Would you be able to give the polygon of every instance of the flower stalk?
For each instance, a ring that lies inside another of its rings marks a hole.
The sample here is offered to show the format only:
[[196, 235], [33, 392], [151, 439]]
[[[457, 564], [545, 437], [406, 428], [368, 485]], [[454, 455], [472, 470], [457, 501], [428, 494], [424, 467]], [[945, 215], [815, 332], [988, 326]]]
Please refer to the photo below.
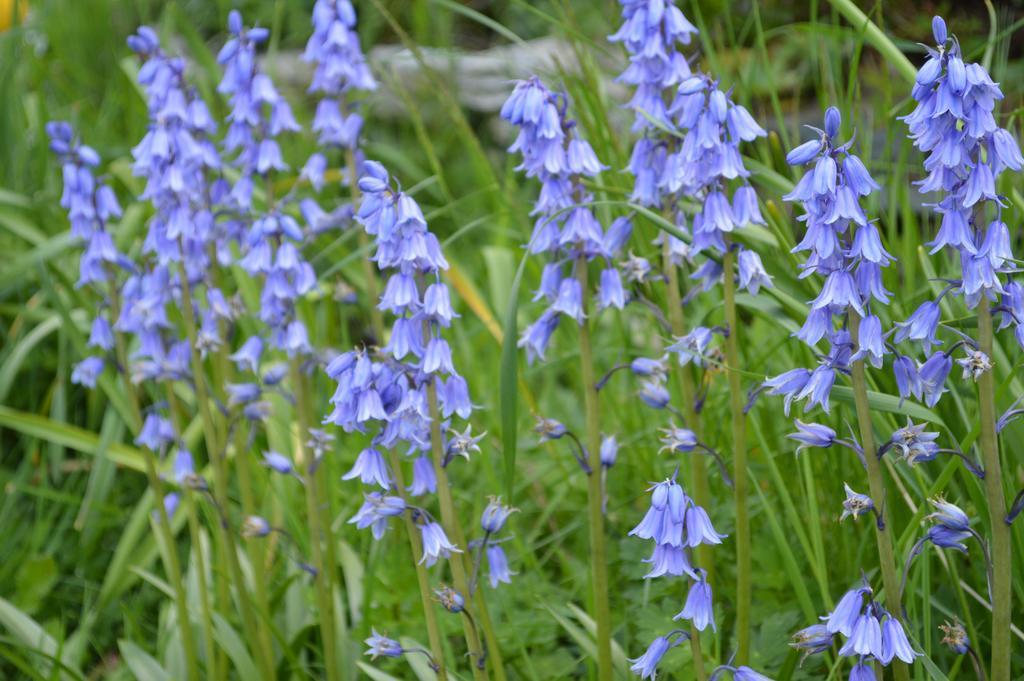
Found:
[[[163, 486], [157, 471], [156, 454], [147, 447], [142, 446], [143, 458], [148, 484], [154, 496], [154, 504], [157, 514], [157, 528], [166, 549], [163, 553], [165, 565], [174, 595], [176, 609], [188, 677], [190, 681], [200, 680], [198, 658], [188, 616], [187, 599], [178, 556], [175, 546], [175, 537], [164, 502]], [[118, 332], [114, 334], [116, 356], [121, 369], [120, 373], [122, 377], [132, 410], [132, 432], [137, 435], [143, 427], [138, 396], [128, 370], [126, 344], [123, 334]], [[111, 297], [112, 313], [115, 319], [120, 317], [120, 300], [118, 292], [114, 289]]]
[[[611, 623], [609, 603], [609, 586], [603, 507], [604, 494], [602, 485], [600, 453], [601, 441], [599, 405], [591, 343], [587, 296], [582, 296], [582, 302], [584, 318], [579, 328], [580, 365], [583, 385], [587, 448], [591, 472], [588, 476], [588, 521], [590, 536], [590, 554], [592, 571], [593, 613], [596, 624], [599, 681], [611, 681], [613, 674], [611, 654]], [[589, 291], [586, 257], [582, 255], [577, 258], [576, 273], [581, 291]]]
[[[990, 667], [990, 678], [994, 681], [1008, 681], [1010, 677], [1010, 633], [1012, 605], [1012, 561], [1010, 527], [1005, 521], [1007, 514], [1006, 498], [1003, 485], [997, 432], [993, 373], [990, 369], [977, 378], [980, 412], [980, 444], [985, 472], [984, 480], [991, 525], [992, 597], [992, 649]], [[982, 296], [978, 306], [978, 340], [981, 351], [991, 358], [993, 349], [993, 326], [987, 298]]]
[[[667, 296], [669, 320], [673, 337], [679, 338], [686, 335], [686, 328], [683, 305], [680, 293], [678, 268], [672, 261], [670, 241], [666, 238], [663, 245], [663, 268], [667, 276]], [[689, 366], [676, 368], [686, 425], [692, 429], [698, 439], [702, 436], [702, 423], [696, 407], [693, 375]], [[704, 457], [698, 456], [690, 459], [693, 495], [697, 504], [703, 508], [710, 507], [710, 490]], [[694, 666], [694, 673], [697, 681], [705, 681], [706, 675], [701, 646], [700, 633], [695, 624], [691, 621], [689, 639]], [[713, 573], [712, 552], [709, 545], [702, 544], [696, 548], [699, 562], [709, 574]]]
[[[435, 665], [438, 681], [447, 681], [447, 673], [439, 629], [426, 566], [417, 559], [423, 554], [421, 538], [410, 513], [403, 513], [403, 521], [409, 540], [417, 578], [417, 582], [423, 608], [430, 649], [430, 655]], [[409, 498], [399, 457], [395, 449], [389, 449], [388, 454], [396, 492], [408, 506]]]
[[[334, 626], [335, 622], [332, 592], [333, 566], [327, 563], [324, 545], [333, 541], [329, 523], [329, 514], [324, 513], [324, 506], [319, 497], [321, 476], [319, 462], [307, 451], [305, 440], [308, 429], [308, 419], [307, 402], [298, 359], [293, 359], [290, 366], [292, 382], [296, 397], [296, 414], [299, 430], [298, 445], [300, 470], [304, 470], [307, 513], [313, 564], [317, 572], [314, 582], [326, 673], [328, 681], [335, 681], [340, 678], [340, 669], [336, 647], [338, 642]], [[328, 516], [325, 524], [324, 515]]]
[[736, 605], [737, 611], [736, 616], [737, 660], [740, 665], [748, 662], [750, 646], [750, 615], [752, 596], [751, 553], [748, 496], [746, 425], [744, 409], [745, 397], [741, 384], [736, 303], [736, 284], [733, 274], [735, 267], [736, 253], [727, 239], [723, 262], [723, 297], [726, 323], [729, 330], [726, 340], [726, 359], [728, 366], [728, 374], [734, 471], [734, 494], [736, 519], [737, 584]]
[[[456, 517], [450, 486], [444, 464], [445, 453], [441, 429], [441, 417], [435, 384], [431, 381], [428, 386], [428, 403], [431, 422], [430, 433], [432, 460], [437, 481], [437, 488], [442, 524], [447, 535], [460, 547], [465, 547], [464, 535]], [[471, 618], [463, 616], [463, 626], [474, 679], [487, 679], [485, 654], [480, 642], [479, 636]], [[459, 554], [453, 554], [448, 558], [455, 590], [464, 598], [466, 612], [472, 612], [472, 596], [469, 591], [469, 584], [463, 556]]]
[[[182, 296], [186, 309], [181, 311], [190, 348], [194, 388], [208, 455], [214, 470], [214, 499], [222, 514], [227, 507], [228, 495], [228, 471], [223, 450], [218, 443], [216, 427], [211, 411], [203, 364], [198, 345], [196, 324], [191, 308], [192, 294], [185, 263], [180, 262], [179, 273]], [[239, 563], [233, 538], [223, 521], [215, 523], [218, 542], [228, 563], [231, 579], [236, 587], [239, 608], [241, 612], [245, 634], [250, 641], [257, 641], [259, 628], [252, 611], [245, 580]], [[260, 650], [254, 651], [259, 665], [261, 677], [268, 680], [275, 677], [271, 650], [259, 646]]]
[[[874, 524], [879, 555], [879, 562], [885, 594], [886, 608], [893, 614], [902, 612], [900, 601], [900, 584], [894, 553], [885, 487], [880, 459], [877, 455], [868, 399], [864, 359], [851, 362], [851, 375], [858, 423], [871, 496], [880, 519]], [[899, 660], [893, 660], [894, 676], [897, 681], [907, 681], [909, 677], [908, 667]], [[851, 336], [857, 344], [861, 317], [856, 311], [851, 310], [849, 315]]]

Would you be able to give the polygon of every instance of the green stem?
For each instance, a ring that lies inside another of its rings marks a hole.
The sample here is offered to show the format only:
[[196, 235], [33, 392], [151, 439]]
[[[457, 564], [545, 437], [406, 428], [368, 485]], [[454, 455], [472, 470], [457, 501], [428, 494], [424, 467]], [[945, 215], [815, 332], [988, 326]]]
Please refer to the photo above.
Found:
[[[593, 616], [596, 623], [598, 681], [611, 681], [613, 677], [611, 650], [611, 622], [609, 602], [609, 583], [603, 508], [603, 489], [601, 472], [600, 449], [601, 441], [599, 405], [591, 343], [589, 318], [585, 317], [579, 328], [579, 340], [581, 375], [583, 383], [587, 454], [590, 471], [588, 478], [588, 517], [592, 579]], [[588, 273], [586, 257], [582, 255], [577, 258], [576, 273], [582, 294], [583, 314], [588, 315]]]
[[332, 592], [333, 568], [326, 564], [323, 543], [332, 541], [329, 523], [322, 523], [322, 509], [318, 497], [321, 466], [307, 452], [305, 444], [308, 428], [305, 389], [298, 360], [291, 360], [291, 378], [296, 398], [296, 413], [299, 430], [298, 444], [299, 452], [298, 460], [300, 468], [306, 474], [305, 489], [309, 530], [313, 564], [317, 571], [314, 581], [325, 665], [328, 681], [337, 681], [340, 671], [336, 647], [338, 643], [334, 627], [335, 622]]
[[[667, 290], [668, 314], [673, 336], [677, 338], [686, 335], [685, 319], [679, 285], [679, 272], [671, 257], [671, 246], [667, 235], [664, 235], [663, 256], [663, 270], [667, 276]], [[689, 366], [684, 367], [676, 365], [674, 369], [678, 379], [680, 393], [683, 403], [683, 414], [688, 418], [685, 426], [691, 429], [700, 441], [702, 432], [702, 426], [700, 417], [696, 410], [693, 376]], [[693, 484], [692, 490], [694, 501], [703, 508], [710, 508], [710, 489], [704, 457], [692, 456], [689, 460]], [[700, 632], [692, 622], [690, 628], [690, 643], [694, 666], [695, 677], [697, 681], [705, 681], [706, 674], [700, 639]], [[705, 543], [697, 547], [698, 561], [703, 569], [707, 571], [709, 579], [713, 568], [711, 547]]]
[[831, 5], [842, 14], [856, 31], [863, 31], [865, 40], [878, 50], [889, 64], [907, 81], [911, 83], [915, 81], [917, 70], [894, 42], [874, 23], [863, 12], [852, 0], [830, 0]]
[[[260, 635], [260, 645], [272, 651], [273, 641], [270, 629], [271, 615], [267, 590], [267, 564], [261, 548], [261, 542], [249, 541], [245, 545], [253, 576], [256, 606], [264, 625], [259, 627]], [[257, 515], [257, 505], [253, 489], [252, 474], [249, 459], [250, 454], [247, 450], [246, 434], [242, 428], [236, 428], [234, 435], [235, 460], [243, 512], [245, 517]]]
[[[436, 391], [435, 381], [430, 380], [427, 387], [429, 412], [431, 421], [430, 432], [431, 436], [432, 460], [436, 478], [442, 525], [448, 537], [463, 551], [467, 550], [464, 535], [454, 510], [454, 505], [449, 481], [444, 463], [445, 454], [441, 428], [441, 418]], [[461, 617], [474, 679], [488, 679], [485, 666], [480, 664], [483, 659], [483, 650], [475, 627], [470, 617]], [[463, 554], [452, 554], [449, 558], [449, 563], [455, 588], [465, 601], [465, 609], [469, 612], [473, 612], [473, 599], [468, 587], [467, 573]]]
[[[153, 493], [157, 512], [157, 526], [166, 550], [164, 554], [164, 562], [174, 594], [178, 622], [188, 677], [192, 681], [200, 681], [199, 665], [192, 631], [188, 615], [187, 599], [177, 552], [175, 537], [164, 503], [164, 495], [161, 481], [157, 469], [157, 459], [156, 454], [144, 446], [142, 450], [148, 484]], [[132, 430], [136, 435], [141, 431], [142, 421], [139, 398], [130, 377], [125, 340], [123, 334], [115, 333], [115, 350], [126, 390], [132, 410]], [[114, 288], [111, 297], [111, 313], [115, 322], [120, 316], [119, 292]]]
[[737, 664], [746, 664], [749, 658], [751, 630], [752, 578], [748, 493], [746, 423], [744, 411], [744, 397], [740, 380], [739, 331], [736, 306], [736, 283], [734, 277], [736, 254], [727, 239], [725, 254], [723, 258], [724, 305], [728, 336], [726, 340], [726, 357], [729, 384], [732, 437], [732, 447], [734, 455], [734, 494], [736, 519], [737, 583], [736, 609]]
[[246, 637], [258, 649], [254, 651], [259, 664], [261, 676], [268, 681], [275, 678], [272, 651], [256, 644], [259, 639], [258, 628], [252, 611], [247, 587], [239, 562], [233, 535], [226, 526], [228, 503], [228, 472], [225, 454], [217, 438], [217, 428], [211, 412], [209, 392], [207, 387], [203, 363], [197, 343], [197, 330], [192, 305], [191, 287], [183, 261], [179, 268], [179, 277], [182, 290], [183, 309], [181, 310], [191, 351], [191, 363], [197, 406], [200, 416], [208, 457], [214, 467], [214, 497], [221, 515], [221, 522], [215, 523], [217, 538], [229, 565], [232, 580], [236, 588], [236, 595]]
[[[183, 486], [181, 495], [184, 500], [184, 506], [186, 511], [193, 554], [196, 558], [198, 597], [200, 601], [207, 670], [211, 678], [220, 679], [226, 678], [227, 671], [224, 657], [221, 650], [214, 645], [213, 629], [206, 570], [201, 541], [199, 516], [193, 490]], [[184, 419], [182, 410], [173, 389], [173, 382], [167, 381], [165, 385], [168, 399], [168, 408], [175, 433], [180, 439], [184, 426]]]
[[[870, 496], [881, 516], [880, 522], [874, 523], [887, 610], [896, 618], [903, 612], [900, 602], [900, 583], [894, 553], [890, 517], [881, 463], [877, 454], [868, 399], [864, 360], [852, 362], [851, 373], [857, 418], [868, 478]], [[849, 317], [851, 336], [857, 350], [861, 316], [852, 310]], [[894, 677], [900, 681], [906, 681], [909, 677], [908, 667], [898, 659], [892, 662]]]
[[[422, 554], [422, 545], [420, 535], [410, 514], [405, 512], [403, 519], [410, 545], [423, 609], [431, 655], [438, 666], [437, 677], [439, 681], [444, 681], [448, 678], [435, 607], [431, 595], [431, 590], [427, 568], [419, 561]], [[393, 450], [388, 450], [389, 459], [395, 486], [394, 491], [408, 504], [408, 493], [406, 489], [404, 475], [398, 454]]]
[[[980, 439], [985, 475], [985, 487], [991, 523], [992, 597], [992, 645], [990, 675], [991, 681], [1009, 681], [1011, 672], [1011, 662], [1012, 562], [1010, 527], [1005, 521], [1007, 510], [996, 428], [995, 393], [993, 372], [989, 370], [982, 374], [978, 380], [981, 426]], [[993, 355], [993, 329], [988, 300], [983, 296], [978, 308], [978, 331], [980, 348], [990, 359]]]
[[212, 619], [206, 575], [206, 562], [203, 556], [199, 519], [194, 497], [194, 492], [186, 489], [183, 493], [185, 501], [191, 540], [196, 563], [197, 584], [201, 610], [204, 645], [206, 649], [207, 666], [210, 678], [217, 679], [226, 678], [226, 670], [221, 667], [219, 657], [214, 642]]

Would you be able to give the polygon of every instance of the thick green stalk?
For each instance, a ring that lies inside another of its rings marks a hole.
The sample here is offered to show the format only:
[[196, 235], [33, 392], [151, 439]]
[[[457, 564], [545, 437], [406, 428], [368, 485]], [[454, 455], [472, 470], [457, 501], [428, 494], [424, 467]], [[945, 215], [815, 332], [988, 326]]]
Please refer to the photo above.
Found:
[[[273, 640], [269, 624], [272, 620], [267, 590], [267, 567], [265, 558], [261, 549], [261, 541], [247, 541], [246, 550], [253, 574], [255, 605], [263, 621], [263, 625], [259, 627], [260, 633], [260, 645], [272, 651]], [[249, 455], [246, 446], [246, 435], [242, 428], [236, 428], [234, 435], [235, 460], [243, 513], [247, 517], [257, 514], [257, 505], [253, 486]]]
[[[852, 362], [851, 373], [859, 431], [867, 470], [870, 496], [880, 514], [880, 521], [875, 523], [879, 562], [885, 594], [886, 608], [895, 616], [902, 612], [900, 601], [900, 583], [894, 553], [888, 506], [881, 462], [877, 454], [868, 399], [864, 360]], [[899, 660], [893, 660], [892, 665], [894, 676], [898, 681], [905, 681], [910, 678], [907, 666]], [[856, 347], [858, 342], [861, 316], [852, 310], [850, 316], [850, 333]]]
[[[222, 521], [215, 524], [217, 539], [227, 560], [232, 579], [236, 588], [236, 595], [246, 638], [254, 644], [259, 640], [258, 628], [251, 606], [245, 580], [239, 562], [233, 535], [226, 526], [228, 503], [228, 471], [225, 454], [217, 438], [217, 428], [210, 409], [210, 399], [201, 355], [198, 347], [196, 323], [191, 307], [192, 295], [185, 265], [181, 263], [179, 277], [182, 289], [182, 299], [185, 303], [182, 313], [191, 352], [191, 363], [196, 399], [208, 455], [214, 469], [214, 495]], [[261, 676], [269, 681], [275, 677], [272, 652], [260, 645], [254, 645], [254, 652], [260, 667]]]
[[296, 395], [296, 413], [299, 431], [298, 444], [299, 450], [298, 463], [306, 478], [304, 484], [307, 507], [307, 521], [309, 528], [313, 564], [318, 573], [314, 580], [325, 667], [329, 681], [336, 681], [339, 677], [340, 668], [338, 662], [332, 590], [333, 567], [326, 564], [323, 543], [332, 541], [329, 523], [322, 523], [323, 510], [318, 498], [320, 473], [320, 468], [308, 453], [305, 445], [308, 428], [304, 383], [297, 359], [291, 361], [291, 379]]
[[[183, 485], [182, 496], [187, 517], [193, 554], [196, 558], [197, 585], [201, 612], [204, 643], [206, 650], [206, 666], [209, 677], [215, 679], [225, 679], [227, 674], [226, 659], [219, 648], [214, 645], [213, 629], [206, 566], [202, 549], [198, 508], [194, 495], [195, 491]], [[167, 381], [166, 386], [169, 410], [175, 433], [180, 437], [183, 432], [183, 413], [173, 389], [173, 382]]]
[[[165, 506], [162, 485], [157, 469], [157, 461], [156, 454], [147, 448], [142, 447], [143, 457], [148, 483], [154, 495], [157, 512], [157, 529], [166, 548], [164, 561], [173, 592], [188, 677], [189, 681], [199, 681], [200, 677], [198, 659], [188, 613], [187, 599], [177, 552], [175, 538]], [[126, 346], [123, 334], [115, 333], [115, 350], [126, 390], [132, 410], [132, 432], [137, 435], [141, 430], [142, 422], [139, 399], [129, 373]], [[115, 288], [111, 294], [112, 316], [115, 321], [120, 317], [119, 293]]]
[[[446, 681], [447, 677], [446, 667], [434, 603], [432, 599], [429, 578], [426, 567], [420, 561], [422, 554], [422, 542], [418, 531], [410, 514], [406, 513], [403, 518], [411, 549], [423, 609], [431, 655], [438, 666], [437, 677], [439, 681]], [[408, 505], [408, 495], [400, 459], [395, 450], [388, 450], [389, 459], [395, 486], [395, 491]]]
[[[377, 306], [378, 290], [377, 271], [368, 253], [362, 260], [371, 323], [371, 327], [376, 337], [375, 342], [382, 345], [386, 342], [384, 336], [385, 330], [382, 312]], [[352, 205], [358, 209], [360, 195], [356, 165], [353, 151], [351, 149], [346, 152], [346, 160], [349, 177]], [[361, 250], [368, 250], [370, 246], [368, 235], [360, 228], [358, 232], [358, 242]]]
[[[593, 598], [592, 611], [596, 626], [598, 681], [611, 681], [613, 677], [611, 650], [611, 622], [609, 602], [609, 583], [603, 508], [604, 491], [602, 483], [600, 453], [601, 438], [599, 405], [591, 343], [589, 318], [585, 317], [579, 328], [579, 340], [581, 375], [583, 383], [587, 454], [590, 471], [588, 478], [588, 517]], [[588, 279], [587, 262], [585, 256], [579, 256], [576, 265], [576, 273], [580, 286], [584, 316], [588, 314]]]
[[[436, 391], [435, 383], [431, 380], [428, 384], [428, 403], [431, 422], [431, 440], [433, 465], [436, 478], [442, 525], [448, 537], [463, 551], [469, 550], [456, 515], [449, 482], [444, 464], [445, 453], [441, 429], [441, 418]], [[476, 628], [470, 616], [462, 616], [462, 622], [474, 679], [488, 679], [485, 666], [480, 664], [483, 660], [483, 651]], [[454, 588], [464, 598], [466, 612], [473, 613], [473, 599], [468, 587], [468, 578], [463, 554], [452, 554], [449, 559]]]
[[196, 562], [197, 585], [202, 619], [203, 636], [207, 659], [207, 669], [210, 679], [226, 679], [226, 670], [220, 666], [220, 658], [214, 643], [212, 619], [206, 575], [206, 562], [203, 556], [199, 519], [193, 490], [186, 490], [183, 494], [186, 506], [191, 541]]
[[[667, 290], [668, 314], [673, 336], [682, 338], [686, 333], [685, 318], [679, 286], [678, 267], [672, 262], [670, 242], [666, 237], [663, 249], [663, 270], [667, 276]], [[700, 417], [696, 410], [693, 376], [689, 366], [674, 365], [674, 369], [677, 376], [683, 404], [683, 414], [688, 418], [685, 426], [691, 429], [700, 441], [702, 432]], [[693, 484], [692, 492], [695, 503], [704, 508], [710, 508], [710, 492], [706, 465], [702, 456], [691, 456], [690, 462]], [[704, 681], [706, 674], [700, 640], [700, 632], [691, 621], [690, 632], [690, 642], [696, 681]], [[713, 571], [712, 556], [709, 545], [703, 544], [697, 547], [698, 562], [709, 574]]]
[[[990, 675], [991, 681], [1009, 681], [1011, 673], [1011, 661], [1012, 561], [1010, 527], [1005, 521], [1007, 513], [1006, 499], [1003, 484], [997, 432], [993, 372], [989, 369], [978, 378], [978, 385], [981, 423], [980, 442], [985, 473], [985, 486], [991, 525], [992, 595], [992, 645]], [[983, 296], [978, 308], [978, 331], [980, 348], [990, 359], [993, 355], [993, 329], [988, 300]]]
[[734, 494], [736, 518], [737, 582], [736, 609], [737, 664], [747, 664], [749, 657], [751, 626], [750, 615], [752, 600], [752, 576], [748, 494], [746, 423], [744, 411], [744, 397], [740, 380], [741, 365], [738, 346], [739, 327], [737, 321], [736, 298], [736, 283], [734, 277], [736, 255], [729, 241], [723, 259], [724, 305], [728, 335], [726, 345], [726, 358], [729, 387], [734, 471]]
[[893, 41], [875, 24], [864, 13], [852, 0], [829, 0], [833, 7], [845, 16], [856, 31], [863, 31], [864, 39], [879, 51], [888, 63], [909, 83], [914, 83], [917, 73], [916, 69], [910, 61]]

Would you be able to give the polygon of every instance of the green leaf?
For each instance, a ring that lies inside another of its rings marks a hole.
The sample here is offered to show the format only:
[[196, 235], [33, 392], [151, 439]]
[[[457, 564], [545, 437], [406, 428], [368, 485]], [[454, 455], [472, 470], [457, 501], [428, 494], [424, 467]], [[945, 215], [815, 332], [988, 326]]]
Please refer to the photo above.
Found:
[[148, 681], [172, 681], [172, 677], [163, 668], [158, 661], [134, 643], [125, 639], [118, 640], [118, 646], [126, 664], [137, 679], [144, 679]]
[[505, 496], [512, 504], [517, 446], [518, 409], [518, 338], [517, 319], [519, 290], [527, 259], [524, 254], [514, 277], [505, 313], [500, 371], [499, 392], [503, 445]]
[[[905, 416], [917, 421], [923, 420], [940, 425], [945, 426], [944, 420], [934, 411], [916, 403], [905, 400], [901, 403], [900, 399], [896, 396], [868, 391], [868, 402], [872, 411], [881, 411]], [[832, 394], [840, 400], [849, 404], [854, 404], [853, 389], [848, 386], [834, 386]]]
[[[49, 671], [51, 667], [50, 663], [54, 663], [74, 677], [79, 679], [83, 678], [81, 672], [70, 667], [62, 658], [57, 641], [37, 622], [31, 617], [6, 599], [0, 598], [0, 626], [27, 649], [37, 653], [50, 662], [44, 664], [40, 662], [38, 667], [43, 671]], [[61, 678], [71, 678], [66, 674], [62, 674]]]
[[[94, 454], [100, 449], [100, 439], [96, 434], [68, 424], [60, 423], [46, 417], [0, 406], [0, 425], [20, 433], [46, 441], [55, 443], [86, 454]], [[111, 443], [106, 450], [107, 457], [116, 464], [138, 471], [144, 471], [143, 455], [139, 450], [120, 443]]]
[[[218, 613], [213, 613], [214, 627], [214, 636], [220, 646], [224, 649], [231, 660], [240, 679], [255, 679], [260, 677], [251, 655], [240, 637], [223, 616]], [[184, 616], [180, 612], [178, 616]]]

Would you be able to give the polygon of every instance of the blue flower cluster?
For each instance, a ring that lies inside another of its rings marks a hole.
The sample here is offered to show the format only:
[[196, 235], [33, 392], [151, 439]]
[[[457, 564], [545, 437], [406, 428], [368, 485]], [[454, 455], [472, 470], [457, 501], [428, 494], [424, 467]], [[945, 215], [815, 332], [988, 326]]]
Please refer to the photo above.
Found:
[[679, 49], [679, 45], [688, 45], [697, 30], [673, 3], [645, 0], [622, 0], [623, 26], [607, 39], [612, 42], [622, 42], [629, 55], [629, 66], [616, 80], [634, 86], [635, 92], [628, 105], [635, 111], [633, 131], [645, 133], [635, 142], [628, 169], [636, 179], [631, 199], [643, 205], [661, 207], [663, 199], [661, 177], [671, 141], [663, 138], [658, 126], [671, 125], [666, 95], [671, 96], [671, 89], [691, 74], [690, 64]]
[[[387, 171], [377, 162], [367, 162], [359, 186], [364, 196], [356, 218], [376, 241], [375, 261], [381, 270], [391, 273], [377, 306], [395, 315], [392, 332], [379, 360], [360, 348], [337, 356], [327, 367], [327, 373], [337, 382], [332, 411], [324, 420], [342, 427], [347, 432], [366, 432], [370, 426], [379, 426], [370, 447], [364, 449], [345, 478], [378, 485], [386, 492], [395, 484], [381, 451], [405, 445], [409, 453], [417, 456], [413, 463], [413, 479], [408, 491], [416, 496], [437, 490], [435, 470], [429, 456], [432, 415], [429, 404], [429, 390], [436, 390], [441, 418], [469, 417], [473, 408], [465, 381], [454, 368], [449, 345], [441, 333], [455, 317], [447, 287], [439, 276], [448, 266], [435, 236], [429, 231], [418, 204], [411, 196], [392, 187]], [[353, 520], [360, 526], [373, 526], [375, 538], [382, 536], [388, 518], [407, 510], [399, 497], [382, 497], [377, 492], [367, 495], [366, 503]], [[423, 509], [409, 509], [417, 519], [424, 545], [423, 559], [429, 564], [459, 549], [450, 543], [442, 528]], [[447, 450], [467, 455], [478, 447], [468, 428], [464, 434], [451, 431], [446, 421], [445, 428], [449, 429]]]
[[[80, 259], [78, 287], [89, 286], [96, 288], [109, 305], [109, 293], [116, 292], [113, 269], [133, 267], [129, 260], [117, 250], [107, 222], [121, 218], [122, 211], [116, 196], [108, 184], [95, 178], [93, 169], [99, 165], [101, 159], [96, 151], [78, 140], [70, 124], [65, 122], [51, 122], [46, 125], [51, 151], [61, 159], [64, 183], [60, 204], [67, 212], [73, 236], [86, 244]], [[93, 320], [88, 343], [98, 354], [87, 357], [76, 365], [71, 376], [71, 382], [93, 388], [105, 365], [105, 357], [114, 349], [114, 338], [110, 320], [103, 309]]]
[[866, 584], [849, 590], [841, 599], [834, 610], [822, 619], [824, 623], [812, 625], [796, 633], [791, 642], [793, 648], [803, 651], [806, 656], [826, 651], [832, 647], [835, 637], [840, 634], [846, 639], [838, 652], [840, 656], [857, 658], [849, 677], [851, 681], [876, 678], [872, 668], [874, 662], [887, 667], [895, 658], [909, 664], [922, 654], [913, 649], [899, 620], [873, 599], [873, 591]]
[[[995, 179], [1006, 169], [1020, 171], [1024, 161], [1015, 138], [997, 123], [993, 114], [996, 103], [1003, 98], [1003, 92], [979, 63], [965, 63], [958, 41], [948, 35], [945, 23], [941, 17], [934, 17], [932, 26], [937, 48], [928, 48], [929, 57], [918, 72], [912, 94], [918, 104], [912, 113], [903, 118], [916, 147], [929, 155], [924, 164], [927, 176], [917, 183], [921, 192], [941, 192], [944, 196], [933, 206], [941, 221], [939, 232], [931, 245], [934, 253], [945, 247], [953, 248], [960, 255], [961, 275], [957, 290], [963, 294], [969, 307], [974, 307], [982, 294], [992, 299], [1005, 292], [998, 275], [1013, 268], [1009, 230], [1000, 216], [1004, 201], [996, 192]], [[984, 209], [991, 205], [993, 214]]]
[[[809, 251], [808, 259], [802, 266], [802, 276], [820, 275], [826, 279], [819, 294], [810, 304], [811, 308], [805, 323], [796, 335], [812, 347], [824, 338], [831, 346], [814, 370], [798, 368], [767, 380], [764, 385], [772, 395], [784, 395], [787, 415], [792, 401], [806, 400], [804, 412], [819, 404], [827, 414], [830, 408], [829, 398], [838, 373], [848, 373], [850, 361], [864, 359], [879, 368], [887, 351], [879, 318], [869, 310], [872, 298], [885, 305], [890, 298], [881, 281], [881, 269], [894, 260], [882, 244], [877, 227], [869, 221], [860, 201], [879, 188], [860, 159], [851, 152], [852, 141], [841, 145], [834, 143], [841, 126], [841, 115], [834, 106], [826, 110], [823, 130], [815, 129], [819, 138], [799, 145], [786, 156], [791, 165], [813, 164], [785, 199], [800, 202], [806, 213], [799, 218], [807, 227], [804, 237], [793, 251]], [[835, 329], [834, 318], [844, 319], [851, 312], [862, 316], [857, 353], [853, 352], [853, 340], [845, 326]]]
[[527, 249], [533, 254], [548, 253], [552, 259], [545, 267], [535, 300], [545, 300], [549, 307], [523, 333], [518, 345], [525, 347], [530, 360], [543, 359], [551, 337], [563, 315], [581, 324], [584, 318], [584, 295], [577, 271], [593, 258], [603, 258], [607, 265], [600, 275], [597, 299], [599, 308], [623, 308], [627, 301], [620, 274], [611, 262], [628, 240], [633, 227], [627, 218], [618, 218], [605, 233], [588, 204], [594, 199], [582, 180], [597, 176], [604, 167], [597, 158], [590, 144], [580, 136], [575, 122], [567, 117], [568, 100], [564, 93], [554, 94], [536, 77], [518, 82], [501, 110], [501, 117], [521, 129], [509, 151], [522, 154], [522, 162], [518, 168], [541, 182], [541, 191], [532, 214], [537, 218]]
[[[709, 626], [714, 630], [715, 626], [711, 587], [708, 583], [706, 571], [692, 564], [690, 551], [701, 544], [718, 545], [725, 536], [715, 530], [706, 511], [690, 499], [674, 477], [651, 486], [651, 504], [643, 519], [629, 534], [644, 539], [652, 540], [655, 545], [651, 557], [645, 560], [651, 567], [645, 578], [667, 576], [688, 576], [692, 581], [683, 609], [672, 619], [689, 621], [701, 632]], [[656, 640], [644, 655], [634, 660], [632, 670], [644, 677], [654, 677], [657, 662], [668, 648], [669, 635]]]

